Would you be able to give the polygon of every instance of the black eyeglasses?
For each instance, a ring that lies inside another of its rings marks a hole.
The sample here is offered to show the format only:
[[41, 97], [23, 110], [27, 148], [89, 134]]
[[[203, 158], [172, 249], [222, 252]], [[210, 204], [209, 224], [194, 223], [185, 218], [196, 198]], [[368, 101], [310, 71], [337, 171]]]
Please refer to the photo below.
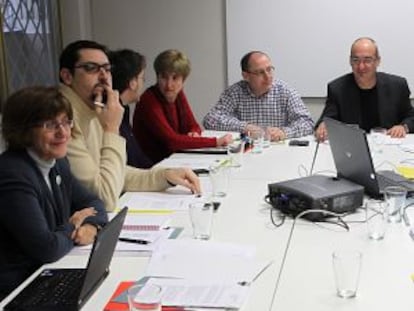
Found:
[[80, 68], [84, 69], [87, 73], [97, 73], [102, 69], [100, 68], [104, 69], [105, 72], [110, 72], [112, 68], [112, 67], [110, 63], [100, 64], [93, 62], [86, 62], [77, 65], [73, 67], [76, 68]]
[[260, 69], [251, 71], [246, 71], [249, 73], [258, 76], [264, 76], [273, 74], [275, 70], [275, 67], [271, 66], [269, 66], [264, 69]]

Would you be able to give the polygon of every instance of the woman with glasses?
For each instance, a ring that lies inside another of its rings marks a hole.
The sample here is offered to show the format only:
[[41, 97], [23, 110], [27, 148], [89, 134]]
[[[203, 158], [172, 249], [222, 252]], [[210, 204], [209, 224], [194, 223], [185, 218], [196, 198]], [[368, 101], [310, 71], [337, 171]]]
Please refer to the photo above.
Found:
[[85, 189], [73, 176], [65, 156], [73, 125], [73, 112], [69, 103], [55, 87], [30, 87], [18, 91], [9, 97], [3, 108], [2, 133], [6, 143], [6, 151], [0, 155], [0, 300], [3, 298], [43, 264], [55, 261], [62, 257], [76, 245], [84, 245], [92, 243], [100, 227], [106, 224], [107, 218], [103, 202], [97, 197]]
[[157, 78], [157, 83], [146, 90], [141, 97], [140, 101], [135, 110], [134, 116], [133, 127], [134, 134], [144, 151], [154, 162], [158, 162], [179, 150], [193, 148], [224, 146], [231, 142], [232, 138], [230, 133], [219, 138], [209, 137], [201, 137], [201, 129], [194, 116], [186, 96], [183, 90], [185, 82], [190, 72], [190, 60], [180, 51], [171, 49], [163, 52], [158, 55], [154, 62], [154, 68]]

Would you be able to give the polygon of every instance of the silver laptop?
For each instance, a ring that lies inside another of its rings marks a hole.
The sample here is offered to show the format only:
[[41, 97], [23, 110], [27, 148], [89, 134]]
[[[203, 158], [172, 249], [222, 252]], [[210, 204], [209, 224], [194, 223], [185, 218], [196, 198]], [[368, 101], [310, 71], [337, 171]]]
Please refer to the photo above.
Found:
[[414, 192], [414, 182], [392, 171], [381, 171], [375, 172], [365, 131], [352, 125], [352, 126], [330, 118], [325, 118], [324, 121], [327, 127], [329, 141], [338, 176], [350, 180], [365, 187], [365, 193], [374, 197], [381, 197], [385, 187], [395, 185], [405, 187], [409, 193]]
[[100, 285], [109, 273], [109, 267], [126, 215], [128, 208], [124, 207], [98, 234], [94, 242], [88, 261], [87, 267], [83, 269], [45, 269], [30, 283], [10, 302], [4, 308], [5, 311], [13, 310], [14, 311], [26, 310], [37, 311], [50, 311], [54, 310], [65, 311], [79, 311], [81, 308]]

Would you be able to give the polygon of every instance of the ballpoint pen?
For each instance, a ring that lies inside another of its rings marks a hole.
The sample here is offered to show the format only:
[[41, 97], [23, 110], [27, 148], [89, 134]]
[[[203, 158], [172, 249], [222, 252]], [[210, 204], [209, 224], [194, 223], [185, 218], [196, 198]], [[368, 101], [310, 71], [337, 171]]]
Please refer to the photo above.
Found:
[[246, 286], [250, 285], [255, 281], [256, 281], [261, 274], [269, 267], [273, 264], [273, 260], [272, 260], [263, 267], [256, 275], [251, 281], [242, 281], [237, 283], [242, 286]]
[[121, 237], [117, 240], [124, 242], [139, 244], [149, 244], [150, 242], [145, 240], [129, 238], [123, 238]]
[[175, 306], [162, 306], [162, 311], [196, 311], [196, 309], [183, 307]]

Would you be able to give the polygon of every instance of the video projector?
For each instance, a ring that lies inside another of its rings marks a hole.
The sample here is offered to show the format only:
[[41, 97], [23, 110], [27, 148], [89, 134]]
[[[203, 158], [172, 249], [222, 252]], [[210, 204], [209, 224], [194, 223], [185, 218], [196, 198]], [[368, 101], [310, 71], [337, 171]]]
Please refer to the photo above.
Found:
[[[314, 209], [326, 210], [340, 214], [353, 212], [363, 204], [364, 188], [361, 186], [345, 179], [320, 175], [314, 175], [270, 184], [268, 186], [269, 193], [267, 197], [268, 202], [275, 208], [279, 210], [286, 215], [294, 217], [305, 210]], [[320, 221], [330, 216], [326, 214], [316, 212], [305, 215], [304, 218], [313, 221]]]

